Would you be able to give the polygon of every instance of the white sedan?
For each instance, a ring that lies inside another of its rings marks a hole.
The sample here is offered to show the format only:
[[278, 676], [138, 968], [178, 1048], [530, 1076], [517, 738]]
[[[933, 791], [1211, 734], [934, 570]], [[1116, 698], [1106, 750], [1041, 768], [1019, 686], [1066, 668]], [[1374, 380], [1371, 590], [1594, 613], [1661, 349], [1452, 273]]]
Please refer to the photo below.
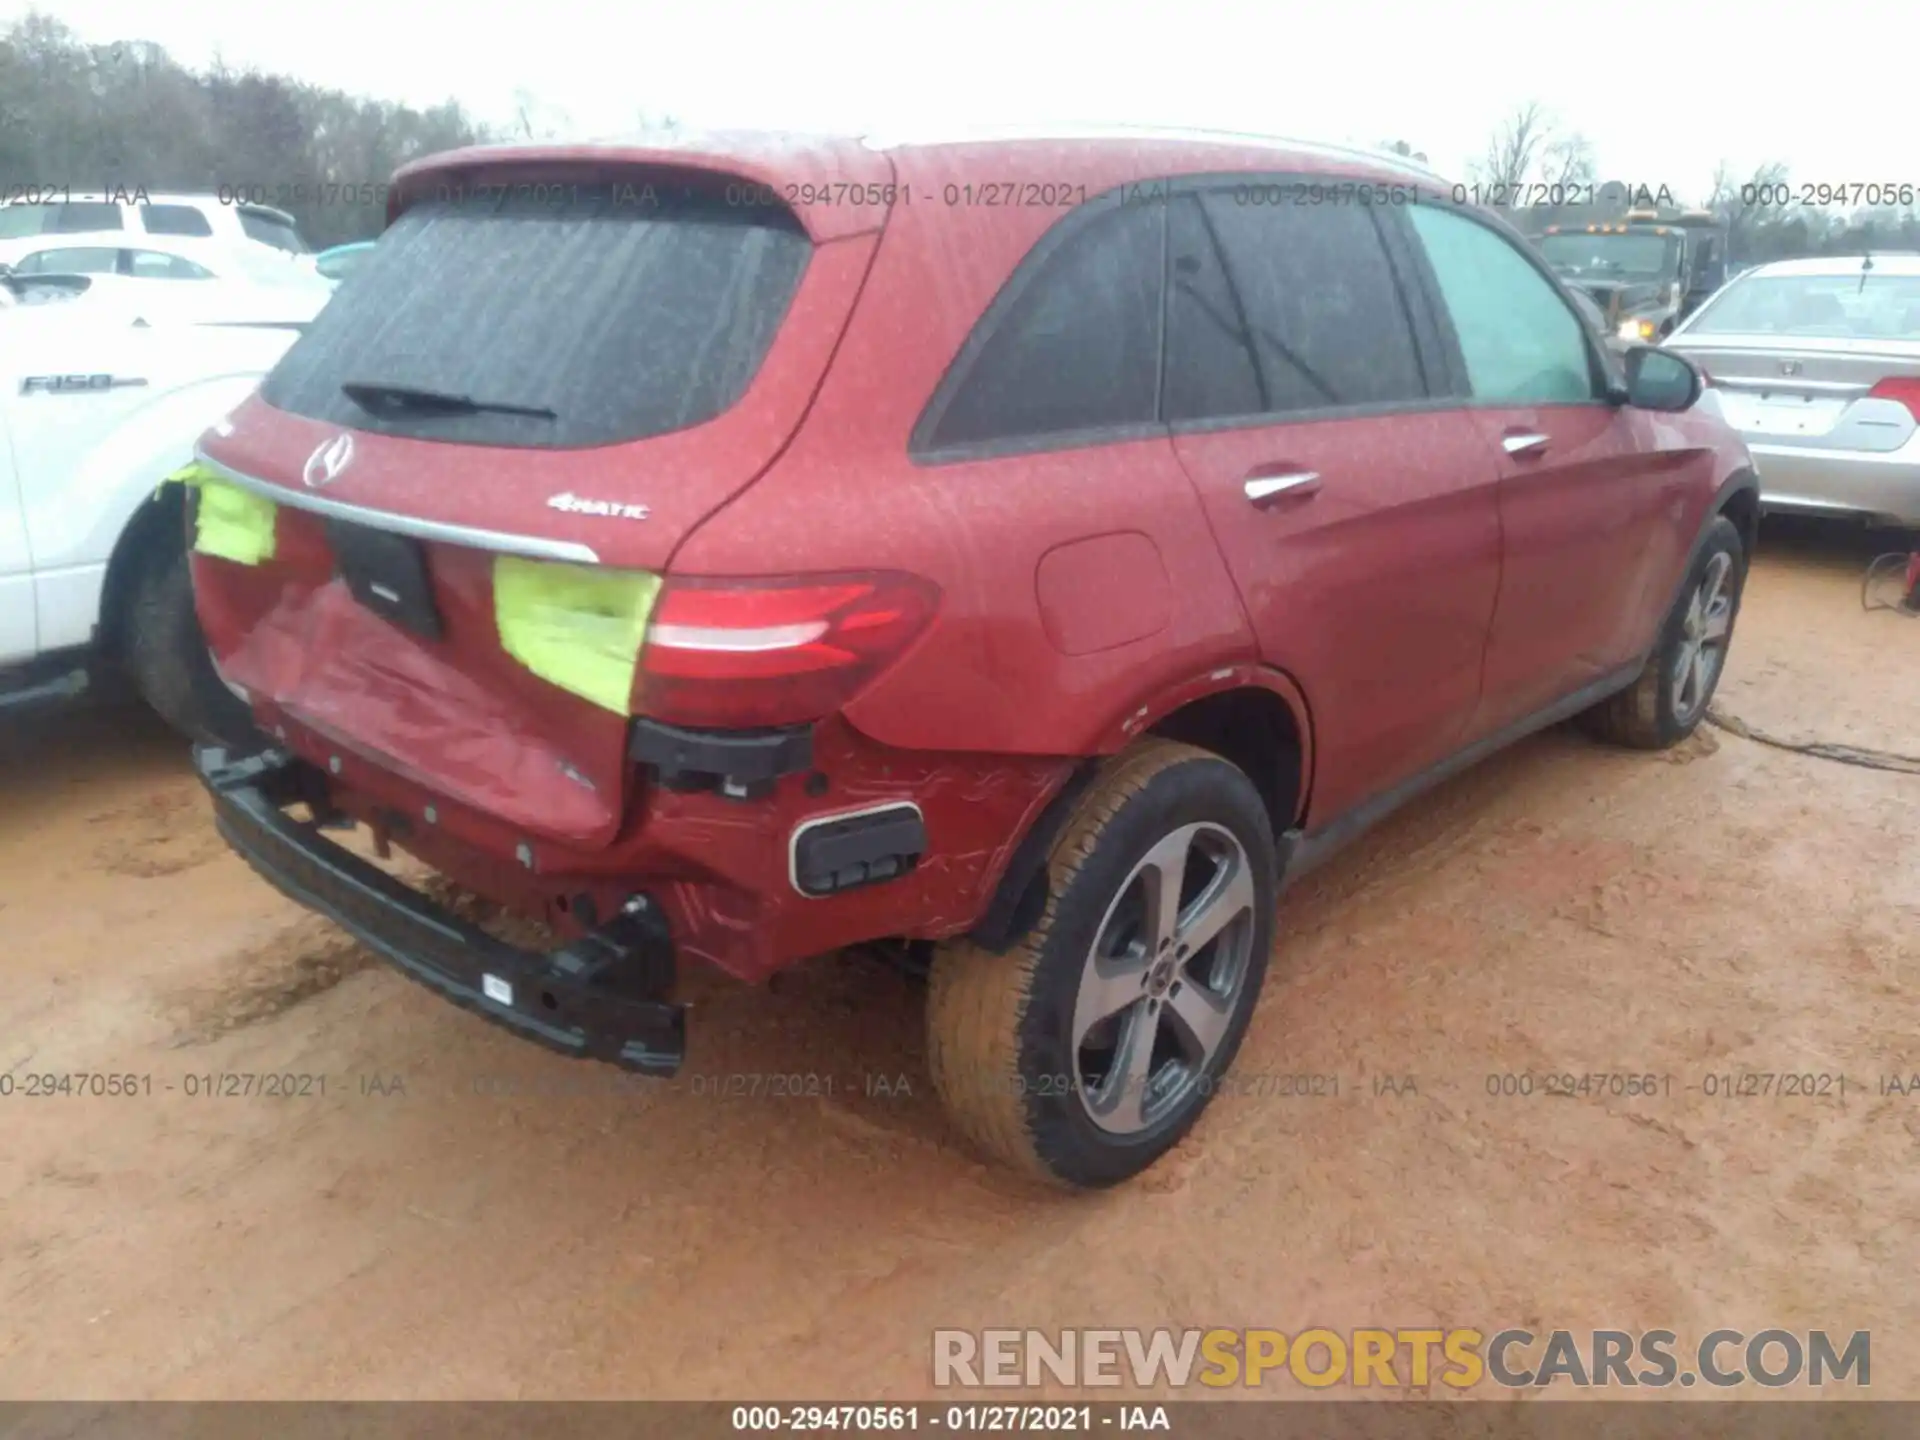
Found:
[[20, 253], [10, 269], [17, 282], [78, 276], [87, 280], [75, 302], [126, 310], [128, 320], [178, 320], [203, 323], [303, 323], [312, 319], [330, 298], [333, 287], [307, 263], [268, 250], [150, 236], [107, 245], [90, 236], [78, 244], [71, 238], [48, 236], [45, 243]]
[[1920, 256], [1886, 254], [1819, 257], [1761, 264], [1729, 283], [1667, 338], [1666, 347], [1684, 354], [1707, 371], [1724, 417], [1741, 432], [1755, 461], [1764, 508], [1882, 519], [1920, 529]]

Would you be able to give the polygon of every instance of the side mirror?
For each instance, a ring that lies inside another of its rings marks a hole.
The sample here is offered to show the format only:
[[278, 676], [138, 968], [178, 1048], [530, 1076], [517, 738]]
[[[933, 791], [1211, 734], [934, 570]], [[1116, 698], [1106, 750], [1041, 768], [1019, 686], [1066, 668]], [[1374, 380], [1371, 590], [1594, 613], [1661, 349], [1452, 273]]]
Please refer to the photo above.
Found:
[[1680, 412], [1691, 408], [1699, 399], [1704, 389], [1703, 375], [1690, 361], [1672, 351], [1644, 345], [1634, 345], [1625, 354], [1626, 403], [1642, 409], [1664, 412]]

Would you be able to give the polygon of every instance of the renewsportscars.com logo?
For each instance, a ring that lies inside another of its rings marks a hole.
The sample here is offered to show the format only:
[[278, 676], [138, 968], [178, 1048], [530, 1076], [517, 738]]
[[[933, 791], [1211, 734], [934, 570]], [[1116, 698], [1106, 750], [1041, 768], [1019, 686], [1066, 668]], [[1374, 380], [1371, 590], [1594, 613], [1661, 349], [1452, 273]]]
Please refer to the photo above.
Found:
[[1778, 1387], [1870, 1384], [1870, 1331], [1852, 1331], [1841, 1344], [1826, 1330], [1714, 1330], [1689, 1347], [1669, 1330], [1555, 1330], [1540, 1337], [1525, 1329], [1360, 1328], [1350, 1331], [1211, 1328], [1176, 1331], [1127, 1329], [934, 1331], [932, 1377], [937, 1388], [1070, 1386], [1153, 1388], [1299, 1386], [1424, 1390], [1436, 1383], [1458, 1391], [1489, 1384], [1510, 1389], [1535, 1389], [1561, 1384], [1575, 1388]]

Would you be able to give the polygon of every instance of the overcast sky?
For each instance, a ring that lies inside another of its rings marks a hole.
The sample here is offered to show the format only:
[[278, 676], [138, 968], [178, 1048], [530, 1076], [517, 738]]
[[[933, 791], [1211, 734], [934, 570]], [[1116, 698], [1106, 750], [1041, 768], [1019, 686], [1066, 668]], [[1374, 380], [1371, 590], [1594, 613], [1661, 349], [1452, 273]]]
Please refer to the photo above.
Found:
[[[1703, 200], [1715, 163], [1726, 158], [1743, 172], [1777, 158], [1801, 181], [1920, 183], [1920, 139], [1911, 108], [1920, 11], [1911, 0], [1829, 0], [1811, 7], [1759, 7], [1746, 0], [1582, 0], [1463, 0], [1447, 5], [1339, 0], [1312, 13], [1272, 0], [1145, 0], [1137, 5], [1029, 0], [675, 0], [496, 0], [459, 9], [410, 7], [401, 0], [331, 0], [294, 6], [250, 0], [64, 0], [42, 6], [90, 41], [150, 39], [195, 68], [214, 59], [424, 107], [452, 96], [494, 122], [512, 116], [516, 91], [529, 90], [587, 135], [630, 130], [641, 114], [669, 114], [692, 126], [857, 130], [1083, 121], [1212, 126], [1372, 144], [1404, 137], [1461, 180], [1506, 112], [1536, 98], [1595, 144], [1601, 179], [1673, 188], [1680, 199]], [[35, 6], [0, 0], [0, 18], [14, 19]]]

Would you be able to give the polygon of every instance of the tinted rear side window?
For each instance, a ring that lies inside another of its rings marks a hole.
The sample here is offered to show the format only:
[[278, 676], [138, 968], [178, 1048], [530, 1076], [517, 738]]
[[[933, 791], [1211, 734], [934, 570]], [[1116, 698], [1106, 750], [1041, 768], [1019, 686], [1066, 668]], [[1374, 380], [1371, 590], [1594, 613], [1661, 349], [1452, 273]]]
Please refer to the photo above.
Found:
[[1174, 422], [1259, 414], [1266, 408], [1251, 330], [1242, 298], [1230, 280], [1199, 199], [1189, 194], [1174, 201], [1169, 216], [1169, 287], [1165, 419]]
[[1121, 203], [1117, 200], [1089, 202], [1100, 210], [1065, 233], [987, 316], [985, 340], [964, 364], [959, 384], [922, 443], [929, 449], [1028, 440], [1149, 424], [1155, 421], [1161, 326], [1162, 206]]
[[119, 230], [123, 228], [122, 212], [118, 204], [109, 202], [71, 202], [60, 206], [53, 223], [46, 227], [47, 233], [80, 233], [101, 230]]
[[1258, 186], [1206, 192], [1201, 198], [1206, 220], [1217, 237], [1254, 346], [1266, 413], [1286, 413], [1420, 400], [1428, 395], [1407, 306], [1370, 207], [1359, 203], [1259, 204], [1267, 191]]
[[193, 206], [172, 204], [149, 204], [141, 207], [142, 223], [147, 233], [188, 237], [211, 237], [214, 233], [211, 223], [203, 213]]
[[[811, 243], [790, 213], [661, 191], [655, 204], [635, 201], [641, 187], [581, 187], [559, 206], [522, 190], [421, 203], [407, 210], [357, 262], [354, 273], [265, 381], [261, 396], [280, 409], [332, 423], [388, 433], [488, 445], [582, 448], [653, 437], [708, 421], [736, 403], [756, 374], [790, 305], [811, 253]], [[552, 412], [556, 418], [492, 413], [446, 414], [423, 409], [371, 413], [346, 397], [342, 384], [396, 387]]]

